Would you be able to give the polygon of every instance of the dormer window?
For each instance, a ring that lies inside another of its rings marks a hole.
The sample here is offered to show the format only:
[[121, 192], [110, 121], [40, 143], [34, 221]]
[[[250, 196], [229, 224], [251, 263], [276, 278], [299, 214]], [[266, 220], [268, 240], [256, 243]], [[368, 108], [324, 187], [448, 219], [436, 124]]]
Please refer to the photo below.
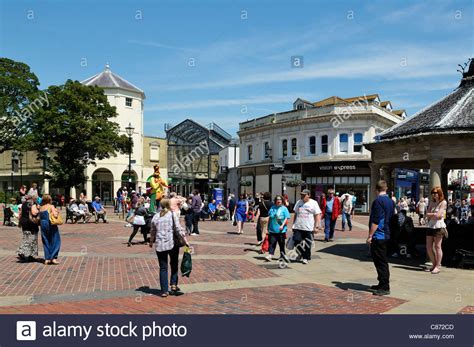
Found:
[[132, 98], [128, 98], [128, 96], [125, 100], [125, 106], [128, 107], [132, 107]]

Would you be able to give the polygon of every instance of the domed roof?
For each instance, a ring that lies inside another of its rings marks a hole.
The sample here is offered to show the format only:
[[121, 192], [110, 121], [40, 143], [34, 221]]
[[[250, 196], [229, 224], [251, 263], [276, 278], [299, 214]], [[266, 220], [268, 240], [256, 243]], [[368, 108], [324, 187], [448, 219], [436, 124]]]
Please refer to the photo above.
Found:
[[81, 82], [82, 84], [90, 86], [99, 86], [105, 88], [113, 88], [126, 90], [134, 92], [141, 94], [143, 99], [146, 97], [143, 91], [131, 83], [111, 71], [109, 64], [106, 64], [104, 71], [93, 76]]

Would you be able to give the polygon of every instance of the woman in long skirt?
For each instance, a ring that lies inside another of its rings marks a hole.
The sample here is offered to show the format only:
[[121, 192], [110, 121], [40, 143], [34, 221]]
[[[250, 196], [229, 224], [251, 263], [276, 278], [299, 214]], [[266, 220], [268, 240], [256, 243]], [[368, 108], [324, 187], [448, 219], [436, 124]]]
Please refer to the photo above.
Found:
[[44, 195], [42, 199], [42, 203], [40, 209], [40, 222], [42, 238], [44, 249], [45, 265], [55, 264], [54, 265], [60, 264], [57, 260], [61, 244], [59, 229], [57, 225], [52, 225], [50, 222], [50, 212], [56, 217], [59, 215], [59, 211], [52, 205], [52, 199], [50, 195]]
[[37, 202], [37, 195], [27, 195], [25, 200], [21, 206], [19, 222], [22, 229], [22, 235], [23, 235], [21, 243], [17, 251], [18, 256], [20, 261], [25, 262], [36, 261], [35, 257], [38, 256], [38, 235], [39, 229], [38, 225], [32, 222], [29, 217], [31, 213], [32, 217], [37, 217], [39, 213]]

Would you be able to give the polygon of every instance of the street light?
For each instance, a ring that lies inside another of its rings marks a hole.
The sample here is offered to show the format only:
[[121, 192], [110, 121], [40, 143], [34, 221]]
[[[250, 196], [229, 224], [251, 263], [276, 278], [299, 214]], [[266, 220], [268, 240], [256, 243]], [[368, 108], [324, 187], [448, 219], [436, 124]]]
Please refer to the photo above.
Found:
[[45, 189], [46, 175], [47, 166], [48, 154], [49, 148], [47, 147], [43, 147], [42, 151], [43, 167], [43, 181], [42, 192], [45, 193], [46, 193]]
[[127, 186], [128, 190], [130, 190], [131, 176], [131, 163], [132, 143], [132, 136], [134, 131], [134, 127], [132, 126], [130, 122], [129, 121], [129, 125], [125, 128], [127, 134], [129, 138], [129, 157], [128, 176], [128, 181]]
[[13, 197], [14, 191], [14, 173], [18, 171], [18, 160], [19, 162], [18, 152], [15, 150], [12, 151], [12, 156], [11, 160], [12, 164], [11, 179], [11, 197]]
[[22, 188], [23, 184], [23, 179], [22, 168], [23, 160], [24, 156], [22, 152], [20, 152], [18, 156], [19, 157], [20, 165], [20, 185]]

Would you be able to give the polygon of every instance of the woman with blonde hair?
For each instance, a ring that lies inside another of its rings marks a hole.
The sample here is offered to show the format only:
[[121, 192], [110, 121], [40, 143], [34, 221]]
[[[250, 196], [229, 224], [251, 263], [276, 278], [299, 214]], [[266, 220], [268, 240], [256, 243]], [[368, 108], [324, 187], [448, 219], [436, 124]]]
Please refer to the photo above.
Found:
[[44, 250], [45, 265], [55, 264], [54, 265], [60, 264], [57, 260], [61, 244], [61, 242], [58, 225], [51, 224], [50, 217], [51, 213], [56, 219], [60, 213], [52, 204], [52, 199], [50, 195], [46, 194], [42, 198], [41, 206], [39, 211], [41, 231], [42, 238]]
[[426, 217], [428, 229], [426, 239], [426, 250], [432, 264], [431, 269], [425, 269], [431, 273], [436, 274], [440, 273], [441, 263], [443, 254], [442, 249], [442, 243], [443, 237], [447, 237], [446, 225], [444, 221], [447, 205], [442, 189], [439, 187], [434, 187], [431, 191], [431, 200], [427, 209]]
[[[170, 199], [161, 199], [160, 204], [162, 209], [152, 218], [151, 227], [150, 248], [154, 245], [159, 262], [160, 272], [160, 277], [161, 297], [166, 297], [170, 295], [178, 296], [183, 294], [178, 287], [178, 279], [179, 245], [175, 243], [174, 231], [178, 232], [184, 240], [186, 245], [189, 246], [185, 233], [180, 224], [178, 216], [170, 210]], [[170, 262], [171, 272], [170, 280], [171, 288], [169, 292], [168, 281], [168, 257]]]

